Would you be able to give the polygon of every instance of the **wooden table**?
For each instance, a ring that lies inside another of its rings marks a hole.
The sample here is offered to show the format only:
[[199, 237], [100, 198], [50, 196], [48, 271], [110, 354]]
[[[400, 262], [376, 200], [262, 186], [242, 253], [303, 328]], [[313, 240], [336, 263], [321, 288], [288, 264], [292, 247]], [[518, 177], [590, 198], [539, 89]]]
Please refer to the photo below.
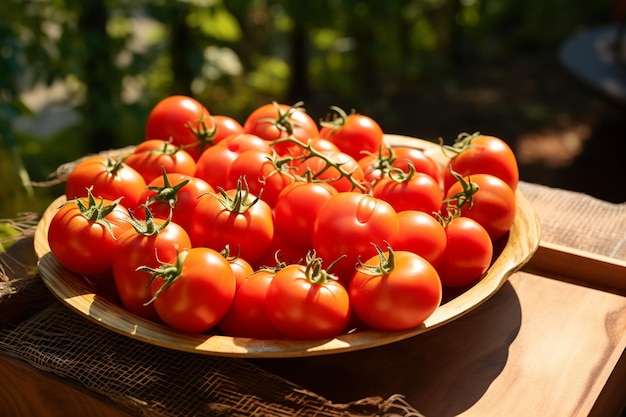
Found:
[[[284, 378], [335, 403], [347, 403], [371, 396], [390, 397], [401, 393], [407, 402], [426, 416], [619, 416], [626, 403], [626, 204], [616, 205], [598, 201], [588, 196], [522, 182], [522, 189], [537, 211], [543, 230], [541, 247], [529, 264], [514, 274], [494, 296], [474, 311], [452, 323], [417, 337], [378, 348], [326, 356], [288, 359], [258, 359], [249, 361], [262, 369]], [[129, 416], [131, 408], [113, 404], [110, 400], [87, 390], [80, 384], [39, 371], [22, 359], [5, 355], [0, 351], [0, 415], [25, 416]], [[145, 345], [146, 353], [155, 347]]]

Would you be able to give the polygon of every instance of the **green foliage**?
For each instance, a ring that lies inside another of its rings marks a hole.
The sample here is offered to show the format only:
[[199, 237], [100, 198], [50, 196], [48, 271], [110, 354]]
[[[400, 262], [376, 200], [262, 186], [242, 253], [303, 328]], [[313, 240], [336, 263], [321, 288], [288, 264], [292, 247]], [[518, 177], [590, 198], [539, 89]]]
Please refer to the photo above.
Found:
[[[325, 0], [314, 2], [279, 0], [138, 0], [50, 0], [46, 1], [4, 0], [0, 6], [0, 167], [5, 185], [0, 193], [4, 215], [38, 206], [23, 179], [25, 174], [38, 181], [58, 165], [90, 152], [135, 143], [142, 139], [144, 121], [153, 105], [168, 94], [191, 94], [203, 102], [215, 114], [229, 114], [242, 121], [254, 107], [272, 100], [287, 102], [303, 101], [322, 112], [332, 105], [352, 106], [365, 113], [377, 110], [382, 124], [394, 112], [388, 111], [395, 96], [419, 97], [425, 85], [448, 85], [467, 65], [493, 68], [519, 50], [550, 51], [582, 25], [593, 25], [609, 21], [610, 7], [604, 2], [571, 3], [565, 0], [496, 1], [490, 0]], [[55, 132], [37, 124], [33, 133], [15, 131], [15, 120], [30, 121], [41, 108], [30, 109], [23, 96], [37, 86], [65, 85], [65, 94], [42, 104], [62, 106], [76, 111], [80, 121]], [[538, 118], [536, 109], [527, 112], [529, 118]]]

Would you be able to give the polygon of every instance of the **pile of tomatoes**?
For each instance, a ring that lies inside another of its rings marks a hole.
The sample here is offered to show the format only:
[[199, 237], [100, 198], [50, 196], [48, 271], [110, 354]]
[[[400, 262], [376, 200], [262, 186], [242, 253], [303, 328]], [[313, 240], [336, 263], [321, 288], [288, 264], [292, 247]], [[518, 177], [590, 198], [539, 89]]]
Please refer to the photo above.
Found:
[[485, 274], [494, 257], [494, 242], [504, 238], [514, 221], [518, 166], [511, 150], [499, 137], [461, 134], [454, 144], [441, 147], [451, 158], [444, 168], [416, 146], [387, 146], [379, 123], [367, 116], [332, 107], [332, 114], [318, 124], [301, 106], [270, 103], [254, 110], [242, 125], [229, 116], [211, 114], [199, 101], [187, 96], [170, 96], [154, 106], [146, 122], [146, 137], [124, 157], [90, 156], [78, 162], [66, 181], [66, 201], [49, 223], [48, 239], [52, 253], [66, 269], [94, 280], [110, 280], [122, 306], [135, 315], [163, 323], [183, 332], [217, 332], [235, 337], [315, 339], [333, 337], [354, 328], [405, 330], [419, 325], [439, 307], [444, 289], [470, 286]]

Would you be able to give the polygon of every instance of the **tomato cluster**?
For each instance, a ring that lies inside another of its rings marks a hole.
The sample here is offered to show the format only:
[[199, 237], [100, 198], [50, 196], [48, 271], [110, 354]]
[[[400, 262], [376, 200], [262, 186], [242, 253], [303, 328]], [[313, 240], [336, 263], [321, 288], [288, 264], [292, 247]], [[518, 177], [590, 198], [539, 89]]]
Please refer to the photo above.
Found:
[[510, 149], [499, 137], [461, 134], [452, 146], [442, 146], [442, 152], [452, 152], [448, 165], [443, 168], [420, 149], [404, 146], [388, 147], [379, 124], [372, 118], [332, 107], [334, 117], [317, 124], [300, 104], [294, 106], [272, 103], [257, 108], [242, 124], [225, 115], [212, 115], [201, 103], [187, 96], [169, 96], [155, 106], [147, 119], [145, 139], [123, 158], [88, 157], [76, 165], [66, 182], [67, 201], [51, 220], [48, 237], [51, 251], [68, 270], [99, 280], [111, 280], [121, 304], [131, 313], [188, 332], [214, 331], [237, 337], [268, 338], [331, 338], [354, 327], [402, 331], [419, 325], [440, 306], [445, 288], [470, 286], [485, 274], [494, 256], [494, 242], [505, 237], [515, 218], [515, 194], [518, 178], [516, 159]]

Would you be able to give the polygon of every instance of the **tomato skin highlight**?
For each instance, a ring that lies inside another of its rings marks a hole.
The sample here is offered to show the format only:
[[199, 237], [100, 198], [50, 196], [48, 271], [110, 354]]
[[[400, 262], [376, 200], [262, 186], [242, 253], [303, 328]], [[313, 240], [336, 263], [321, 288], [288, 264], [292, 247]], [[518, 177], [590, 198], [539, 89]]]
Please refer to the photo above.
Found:
[[[150, 273], [136, 270], [143, 265], [152, 268], [157, 268], [162, 260], [175, 258], [178, 252], [192, 247], [188, 234], [182, 227], [175, 223], [170, 223], [157, 234], [149, 235], [143, 235], [132, 228], [123, 233], [118, 240], [113, 257], [113, 278], [121, 301], [125, 308], [131, 313], [150, 320], [157, 320], [158, 316], [153, 304], [144, 305], [152, 298], [150, 287]], [[157, 225], [162, 225], [165, 221], [161, 219], [154, 219]]]
[[481, 174], [491, 174], [501, 179], [509, 185], [514, 192], [516, 190], [519, 179], [519, 169], [515, 155], [507, 143], [497, 137], [485, 135], [480, 135], [471, 139], [471, 146], [449, 160], [443, 171], [443, 181], [444, 191], [447, 191], [457, 181], [452, 172], [453, 171], [459, 174], [463, 177], [470, 175]]
[[273, 212], [275, 231], [287, 244], [301, 248], [310, 249], [313, 244], [313, 230], [315, 221], [322, 205], [338, 192], [329, 184], [318, 182], [295, 182], [284, 188], [278, 196]]
[[482, 226], [472, 219], [461, 216], [453, 219], [445, 226], [447, 241], [444, 255], [437, 268], [442, 284], [447, 287], [462, 287], [476, 282], [488, 269], [492, 260], [493, 252], [493, 246], [490, 236]]
[[394, 246], [395, 251], [407, 251], [415, 253], [423, 257], [435, 267], [439, 264], [444, 254], [447, 242], [445, 230], [441, 223], [434, 217], [430, 214], [421, 211], [411, 210], [398, 212], [398, 217], [400, 228], [400, 232]]
[[[464, 204], [461, 209], [461, 215], [471, 218], [483, 226], [490, 236], [494, 241], [505, 235], [510, 229], [515, 219], [516, 207], [516, 200], [515, 193], [506, 182], [495, 176], [488, 174], [476, 174], [465, 178], [466, 181], [470, 181], [479, 186], [478, 191], [473, 195], [471, 204], [469, 203]], [[446, 198], [450, 198], [462, 191], [462, 184], [458, 182], [449, 188]]]
[[[177, 186], [185, 181], [189, 181], [185, 185], [176, 192], [176, 200], [172, 209], [169, 201], [161, 200], [152, 202], [148, 205], [153, 216], [162, 219], [167, 219], [170, 215], [170, 210], [172, 215], [171, 220], [181, 226], [187, 231], [189, 231], [191, 221], [191, 217], [198, 203], [201, 196], [207, 193], [216, 192], [207, 182], [197, 177], [176, 173], [170, 173], [165, 176], [172, 187]], [[162, 176], [156, 178], [150, 182], [142, 194], [140, 200], [144, 203], [148, 202], [157, 195], [156, 188], [163, 188], [165, 183], [165, 178]], [[141, 220], [145, 220], [145, 210], [140, 209], [135, 212], [135, 216]]]
[[[397, 331], [406, 330], [422, 324], [438, 307], [442, 298], [442, 285], [437, 272], [433, 266], [423, 258], [411, 252], [403, 251], [394, 251], [395, 264], [391, 272], [379, 274], [370, 274], [357, 270], [351, 280], [348, 289], [353, 310], [360, 320], [371, 328], [380, 330]], [[380, 262], [379, 255], [366, 260], [365, 265], [377, 266]]]
[[[104, 225], [93, 221], [85, 217], [79, 209], [76, 202], [69, 201], [62, 206], [51, 219], [48, 230], [48, 242], [52, 253], [59, 262], [66, 268], [75, 273], [92, 277], [102, 276], [109, 273], [112, 269], [113, 255], [116, 244], [116, 239], [132, 226], [127, 222], [129, 215], [124, 207], [117, 205], [113, 211], [104, 217], [109, 222], [113, 236], [109, 232]], [[109, 205], [114, 203], [109, 200], [104, 200], [103, 205]], [[82, 198], [83, 204], [88, 205], [88, 198]]]
[[194, 98], [182, 95], [172, 95], [161, 100], [151, 110], [147, 118], [145, 129], [145, 139], [171, 140], [172, 144], [181, 147], [186, 151], [196, 160], [208, 144], [203, 142], [202, 133], [211, 127], [210, 113], [201, 103]]
[[235, 295], [232, 303], [228, 311], [218, 325], [219, 329], [230, 336], [237, 337], [250, 337], [260, 339], [281, 339], [285, 336], [277, 330], [270, 320], [267, 309], [267, 294], [269, 286], [274, 276], [274, 272], [267, 270], [259, 270], [242, 281]]
[[442, 194], [439, 185], [435, 179], [429, 175], [424, 173], [414, 172], [409, 178], [400, 182], [388, 176], [376, 182], [371, 192], [373, 196], [388, 202], [396, 211], [415, 210], [431, 213], [439, 211], [442, 203]]
[[127, 157], [124, 162], [129, 166], [139, 172], [147, 184], [156, 178], [163, 176], [163, 169], [167, 173], [179, 173], [189, 175], [194, 175], [196, 168], [196, 162], [189, 153], [175, 146], [164, 140], [153, 139], [144, 141], [136, 146], [132, 154]]
[[270, 319], [274, 326], [288, 338], [301, 339], [313, 339], [334, 337], [344, 331], [349, 321], [350, 315], [350, 303], [347, 291], [337, 280], [331, 280], [323, 284], [311, 282], [306, 276], [305, 266], [292, 264], [283, 268], [276, 273], [269, 286], [267, 294], [267, 308]]
[[[229, 263], [219, 252], [208, 248], [194, 248], [187, 250], [183, 263], [180, 277], [156, 296], [152, 303], [160, 319], [172, 328], [185, 332], [200, 333], [208, 330], [215, 326], [227, 312], [235, 295], [236, 285], [235, 279]], [[151, 295], [155, 296], [156, 292], [164, 285], [165, 281], [157, 276], [150, 288]], [[176, 260], [172, 259], [169, 264], [174, 264]]]
[[94, 197], [115, 200], [122, 198], [120, 203], [129, 210], [134, 210], [140, 203], [139, 198], [147, 184], [141, 174], [120, 160], [111, 160], [107, 157], [93, 156], [78, 163], [68, 177], [65, 187], [65, 194], [68, 200], [88, 196], [87, 188], [91, 188]]
[[[246, 210], [242, 212], [236, 212], [224, 207], [217, 196], [208, 194], [201, 197], [192, 215], [189, 233], [193, 246], [204, 246], [220, 251], [228, 245], [232, 254], [242, 257], [251, 264], [255, 263], [265, 252], [270, 245], [274, 235], [274, 230], [271, 207], [264, 201], [259, 199]], [[227, 190], [226, 194], [235, 199], [238, 190]], [[257, 198], [252, 194], [248, 194], [245, 202], [249, 203]]]
[[379, 124], [372, 118], [361, 114], [352, 113], [344, 117], [340, 115], [341, 122], [335, 127], [323, 127], [320, 132], [320, 136], [331, 141], [343, 152], [358, 160], [368, 153], [377, 153], [383, 144], [383, 131]]
[[356, 192], [343, 192], [335, 195], [322, 205], [315, 221], [312, 239], [314, 248], [318, 256], [329, 264], [340, 258], [345, 257], [336, 263], [331, 272], [335, 274], [344, 282], [348, 282], [353, 273], [359, 257], [366, 259], [376, 254], [375, 244], [383, 248], [386, 241], [393, 246], [399, 233], [399, 224], [396, 212], [390, 204], [382, 200], [369, 195]]

